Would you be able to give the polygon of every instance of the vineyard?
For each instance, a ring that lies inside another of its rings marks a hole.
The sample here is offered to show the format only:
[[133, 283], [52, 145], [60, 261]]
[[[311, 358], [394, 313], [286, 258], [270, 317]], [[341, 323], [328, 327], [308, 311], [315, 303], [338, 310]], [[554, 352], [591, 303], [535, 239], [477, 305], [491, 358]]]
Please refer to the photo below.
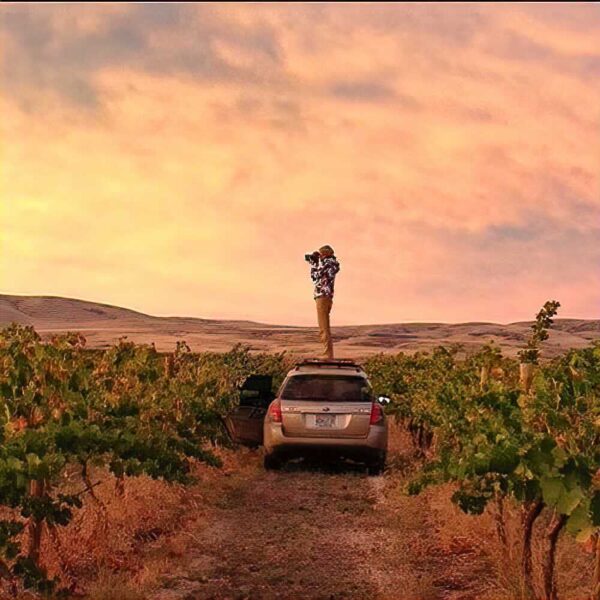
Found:
[[[287, 354], [255, 354], [240, 346], [226, 353], [192, 353], [182, 341], [171, 354], [160, 354], [153, 346], [137, 345], [124, 339], [107, 350], [88, 350], [81, 334], [60, 335], [44, 343], [32, 327], [12, 325], [0, 333], [0, 587], [1, 593], [14, 598], [27, 589], [42, 594], [72, 594], [84, 591], [81, 574], [65, 561], [48, 561], [48, 552], [61, 558], [65, 532], [77, 526], [82, 513], [96, 514], [95, 535], [108, 530], [106, 505], [96, 493], [95, 473], [106, 473], [114, 483], [113, 495], [126, 501], [127, 490], [145, 477], [184, 487], [193, 483], [195, 465], [204, 464], [220, 469], [219, 448], [230, 445], [222, 421], [239, 399], [239, 387], [250, 373], [271, 374], [277, 387], [293, 362]], [[571, 536], [588, 549], [593, 572], [590, 588], [593, 600], [600, 600], [600, 344], [543, 361], [543, 346], [559, 303], [548, 302], [538, 315], [528, 343], [517, 360], [505, 358], [492, 343], [467, 356], [461, 347], [440, 347], [430, 353], [375, 355], [363, 363], [375, 390], [392, 398], [388, 413], [410, 433], [414, 451], [405, 486], [409, 494], [417, 495], [437, 485], [453, 485], [452, 501], [466, 514], [493, 514], [497, 537], [509, 555], [518, 552], [522, 598], [558, 599], [556, 549], [561, 535]], [[520, 513], [520, 544], [516, 550], [509, 540], [507, 516], [512, 510]], [[544, 547], [532, 546], [534, 529], [544, 522]], [[541, 577], [537, 577], [533, 565], [542, 564]], [[87, 540], [82, 537], [80, 552], [85, 553]]]
[[520, 362], [503, 358], [499, 350], [490, 344], [475, 355], [459, 361], [459, 348], [439, 348], [433, 354], [371, 359], [366, 365], [374, 386], [392, 397], [396, 414], [411, 432], [415, 446], [424, 457], [421, 470], [408, 485], [408, 493], [419, 494], [425, 487], [444, 482], [455, 482], [456, 490], [452, 499], [464, 512], [478, 515], [491, 504], [497, 519], [497, 533], [509, 553], [503, 507], [508, 503], [519, 505], [522, 515], [521, 567], [524, 597], [538, 597], [532, 574], [532, 532], [537, 519], [546, 511], [552, 514], [546, 533], [547, 546], [541, 559], [543, 564], [543, 598], [557, 599], [555, 561], [557, 540], [563, 529], [581, 542], [595, 545], [596, 551], [593, 599], [600, 598], [600, 545], [598, 538], [600, 517], [600, 345], [569, 353], [544, 365], [539, 365], [540, 345], [546, 338], [559, 303], [548, 302], [537, 316], [529, 342], [520, 355]]
[[[14, 325], [2, 331], [0, 342], [0, 389], [2, 393], [0, 467], [0, 503], [9, 510], [0, 524], [0, 576], [7, 591], [15, 595], [24, 587], [46, 592], [76, 585], [68, 572], [48, 577], [41, 552], [45, 534], [56, 545], [60, 544], [60, 529], [71, 521], [74, 510], [87, 503], [100, 508], [89, 473], [90, 467], [104, 467], [116, 477], [115, 494], [124, 494], [124, 479], [144, 475], [172, 482], [188, 483], [192, 461], [201, 461], [218, 466], [218, 460], [210, 448], [225, 436], [220, 420], [235, 399], [235, 391], [248, 373], [255, 371], [280, 374], [285, 370], [283, 356], [251, 356], [247, 350], [237, 349], [222, 355], [192, 355], [184, 343], [179, 343], [173, 355], [161, 356], [152, 347], [136, 345], [124, 340], [108, 351], [86, 351], [84, 337], [74, 334], [56, 337], [49, 343], [42, 343], [33, 328]], [[64, 480], [70, 482], [68, 487], [79, 491], [64, 493]]]

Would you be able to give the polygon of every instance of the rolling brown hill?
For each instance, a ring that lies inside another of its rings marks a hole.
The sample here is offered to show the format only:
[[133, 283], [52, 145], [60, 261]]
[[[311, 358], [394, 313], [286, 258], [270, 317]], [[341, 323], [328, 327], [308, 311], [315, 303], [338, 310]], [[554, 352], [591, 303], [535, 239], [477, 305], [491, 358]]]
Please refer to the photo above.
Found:
[[[90, 347], [101, 348], [110, 345], [123, 336], [140, 343], [154, 343], [159, 351], [173, 350], [176, 340], [185, 340], [193, 350], [227, 350], [237, 343], [247, 344], [252, 350], [269, 351], [287, 351], [300, 355], [312, 355], [319, 351], [317, 328], [271, 325], [247, 321], [221, 320], [175, 317], [155, 317], [127, 309], [94, 302], [58, 297], [0, 295], [0, 327], [13, 322], [32, 325], [45, 337], [64, 331], [81, 331], [86, 337]], [[473, 322], [460, 324], [424, 323], [390, 324], [334, 327], [333, 331], [337, 354], [341, 357], [363, 357], [374, 353], [425, 350], [441, 344], [460, 343], [468, 350], [493, 340], [509, 355], [515, 355], [528, 335], [531, 322], [503, 324]], [[544, 355], [551, 356], [571, 347], [583, 347], [600, 338], [600, 320], [556, 319], [549, 341], [544, 345]]]

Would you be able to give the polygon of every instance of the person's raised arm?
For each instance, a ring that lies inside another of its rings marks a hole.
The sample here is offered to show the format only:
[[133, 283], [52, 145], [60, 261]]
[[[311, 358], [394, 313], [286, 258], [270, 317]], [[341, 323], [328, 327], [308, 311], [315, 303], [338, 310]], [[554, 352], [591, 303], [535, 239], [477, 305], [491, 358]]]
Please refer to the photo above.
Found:
[[320, 256], [317, 250], [312, 253], [310, 262], [311, 268], [310, 273], [312, 281], [315, 282], [321, 277], [323, 270], [323, 266], [320, 260]]

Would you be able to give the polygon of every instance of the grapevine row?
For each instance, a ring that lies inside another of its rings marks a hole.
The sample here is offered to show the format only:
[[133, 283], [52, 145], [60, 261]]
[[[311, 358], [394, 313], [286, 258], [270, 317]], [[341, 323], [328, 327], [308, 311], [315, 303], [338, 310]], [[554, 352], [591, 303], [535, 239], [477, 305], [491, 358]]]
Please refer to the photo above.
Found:
[[[236, 347], [230, 352], [193, 354], [184, 342], [179, 342], [174, 353], [162, 356], [151, 346], [135, 344], [124, 340], [104, 351], [87, 350], [84, 337], [78, 334], [60, 335], [45, 343], [31, 327], [13, 325], [0, 332], [0, 590], [15, 595], [24, 589], [51, 592], [66, 587], [75, 590], [78, 582], [69, 580], [66, 573], [48, 573], [42, 550], [44, 536], [55, 542], [60, 541], [59, 529], [70, 522], [76, 509], [87, 501], [101, 507], [90, 478], [90, 467], [103, 467], [116, 477], [115, 494], [124, 494], [126, 478], [144, 475], [173, 482], [189, 483], [192, 463], [197, 460], [216, 466], [220, 463], [211, 448], [224, 437], [222, 418], [237, 399], [237, 389], [248, 375], [257, 371], [280, 376], [286, 369], [284, 355], [251, 355], [247, 349]], [[72, 472], [79, 474], [80, 490], [70, 494], [65, 493], [60, 483]]]
[[[427, 486], [448, 482], [455, 484], [453, 500], [465, 513], [480, 514], [490, 505], [495, 506], [500, 540], [507, 543], [502, 509], [507, 500], [521, 507], [522, 516], [521, 566], [524, 598], [557, 599], [555, 572], [556, 543], [562, 530], [583, 542], [595, 541], [597, 549], [593, 599], [600, 599], [600, 543], [597, 538], [600, 527], [600, 345], [596, 343], [585, 349], [570, 351], [558, 358], [540, 363], [540, 345], [546, 338], [559, 303], [549, 301], [538, 314], [525, 349], [518, 355], [521, 362], [503, 357], [499, 349], [490, 343], [475, 355], [459, 359], [460, 347], [439, 348], [430, 353], [389, 357], [382, 355], [371, 358], [365, 365], [375, 387], [392, 397], [394, 411], [412, 433], [418, 450], [425, 459], [419, 472], [408, 486], [409, 493], [418, 494]], [[537, 592], [532, 573], [532, 534], [535, 523], [543, 511], [551, 514], [550, 524], [546, 533], [547, 549], [542, 557], [543, 571], [542, 593]]]

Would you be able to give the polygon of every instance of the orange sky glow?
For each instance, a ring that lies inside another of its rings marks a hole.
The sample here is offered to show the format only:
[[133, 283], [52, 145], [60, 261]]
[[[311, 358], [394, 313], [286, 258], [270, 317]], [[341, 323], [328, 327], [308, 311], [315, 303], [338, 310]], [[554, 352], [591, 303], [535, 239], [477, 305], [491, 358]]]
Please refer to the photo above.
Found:
[[0, 13], [0, 293], [67, 296], [115, 304], [154, 314], [240, 319], [306, 325], [316, 321], [305, 253], [328, 242], [341, 262], [332, 317], [333, 325], [415, 321], [511, 321], [531, 318], [546, 299], [559, 299], [562, 317], [599, 318], [600, 297], [600, 4], [147, 4], [1, 4]]

